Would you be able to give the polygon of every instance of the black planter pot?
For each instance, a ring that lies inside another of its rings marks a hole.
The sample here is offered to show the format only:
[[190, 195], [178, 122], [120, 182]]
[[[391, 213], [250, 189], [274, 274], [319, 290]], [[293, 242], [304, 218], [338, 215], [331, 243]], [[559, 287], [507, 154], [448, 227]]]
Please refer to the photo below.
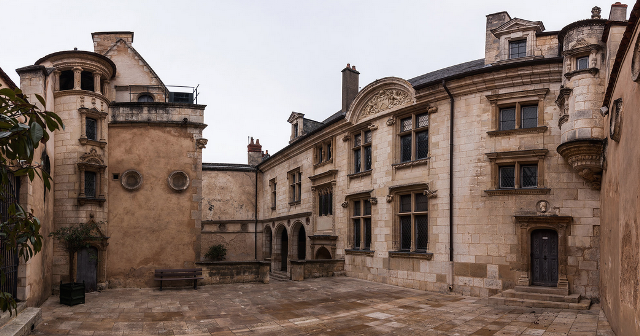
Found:
[[65, 305], [72, 306], [85, 303], [85, 283], [69, 283], [63, 284], [61, 281], [60, 286], [60, 303]]

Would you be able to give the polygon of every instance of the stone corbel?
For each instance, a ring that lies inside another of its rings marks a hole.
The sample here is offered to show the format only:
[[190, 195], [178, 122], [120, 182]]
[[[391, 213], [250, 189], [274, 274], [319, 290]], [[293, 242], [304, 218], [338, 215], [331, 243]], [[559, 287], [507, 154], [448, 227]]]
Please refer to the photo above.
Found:
[[371, 198], [369, 198], [369, 202], [373, 205], [377, 205], [378, 201], [377, 198], [373, 197]]
[[346, 134], [342, 137], [342, 141], [345, 142], [349, 141], [351, 138], [350, 134]]
[[368, 126], [368, 128], [370, 131], [374, 131], [378, 129], [378, 126], [374, 124], [372, 124]]
[[427, 112], [430, 114], [435, 113], [439, 110], [438, 109], [436, 106], [428, 106], [427, 108]]
[[207, 142], [208, 144], [208, 139], [203, 138], [200, 138], [196, 139], [196, 145], [197, 149], [202, 149], [206, 148]]
[[423, 195], [427, 196], [429, 198], [436, 198], [437, 196], [437, 190], [430, 190], [428, 189], [423, 191]]
[[386, 201], [387, 203], [391, 203], [393, 200], [393, 195], [387, 195], [386, 197]]
[[394, 117], [390, 117], [386, 122], [387, 127], [388, 126], [391, 126], [395, 124], [395, 120], [396, 121]]
[[345, 201], [341, 203], [341, 205], [343, 208], [347, 208], [348, 207], [348, 203], [349, 202]]

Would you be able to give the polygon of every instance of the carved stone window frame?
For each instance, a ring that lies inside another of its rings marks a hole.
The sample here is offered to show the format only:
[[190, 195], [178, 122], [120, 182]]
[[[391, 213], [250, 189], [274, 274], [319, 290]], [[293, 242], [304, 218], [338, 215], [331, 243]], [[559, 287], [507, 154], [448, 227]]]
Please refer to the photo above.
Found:
[[[400, 114], [394, 117], [395, 121], [394, 154], [394, 162], [391, 166], [395, 169], [418, 165], [427, 164], [430, 158], [431, 150], [430, 135], [429, 131], [431, 120], [430, 114], [432, 113], [432, 109], [428, 108], [429, 109]], [[427, 146], [428, 152], [427, 157], [418, 159], [416, 154], [417, 150], [416, 138], [418, 133], [427, 131]], [[411, 135], [411, 160], [402, 162], [401, 138], [406, 135]], [[412, 125], [410, 130], [403, 131], [402, 127], [402, 121], [409, 118], [411, 118]], [[420, 127], [418, 124], [418, 116], [422, 115], [427, 115], [427, 125]]]
[[271, 206], [271, 210], [275, 210], [277, 206], [277, 180], [275, 177], [269, 180], [270, 200]]
[[[140, 188], [143, 182], [143, 178], [142, 174], [138, 171], [134, 169], [130, 169], [123, 172], [120, 176], [120, 181], [122, 186], [127, 190], [132, 191], [136, 190]], [[137, 179], [137, 183], [133, 185], [128, 184], [126, 183], [128, 179], [129, 176], [133, 176]]]
[[636, 42], [635, 40], [633, 51], [631, 65], [631, 79], [636, 82], [640, 81], [640, 38], [636, 37]]
[[[425, 250], [416, 250], [416, 241], [415, 225], [413, 221], [414, 205], [414, 198], [413, 194], [421, 193], [429, 198], [433, 198], [437, 197], [437, 190], [430, 190], [428, 183], [414, 183], [410, 184], [400, 185], [389, 187], [387, 202], [392, 204], [393, 213], [392, 228], [392, 250], [398, 252], [405, 252], [397, 255], [398, 256], [406, 256], [406, 253], [415, 254], [432, 254], [428, 251], [432, 248], [433, 225], [427, 225], [428, 238], [427, 249]], [[412, 220], [411, 247], [409, 251], [405, 250], [401, 250], [400, 213], [400, 196], [405, 194], [412, 194], [412, 212], [411, 210]], [[427, 210], [426, 212], [420, 212], [428, 215], [428, 223], [432, 223], [431, 216], [431, 211]], [[431, 206], [432, 202], [429, 201], [428, 208]]]
[[[529, 150], [502, 152], [485, 153], [490, 162], [491, 166], [491, 189], [484, 191], [490, 196], [495, 196], [515, 194], [546, 194], [550, 192], [550, 189], [546, 188], [544, 183], [545, 179], [544, 160], [548, 153], [548, 149], [536, 149]], [[537, 164], [537, 180], [538, 184], [536, 188], [520, 188], [520, 165]], [[500, 189], [499, 168], [503, 166], [515, 166], [515, 188], [509, 189]]]
[[335, 154], [335, 141], [333, 137], [331, 137], [320, 142], [314, 146], [314, 168], [318, 168], [323, 166], [327, 164], [333, 163], [333, 161]]
[[[373, 205], [377, 204], [377, 200], [373, 196], [373, 190], [368, 190], [346, 195], [342, 204], [342, 208], [348, 208], [348, 217], [347, 234], [347, 238], [346, 245], [350, 247], [346, 250], [353, 251], [362, 251], [373, 252], [373, 250], [363, 250], [362, 248], [364, 243], [363, 239], [364, 235], [362, 235], [362, 223], [361, 226], [361, 248], [355, 250], [354, 243], [354, 236], [355, 234], [351, 219], [352, 219], [354, 212], [354, 201], [361, 201], [368, 200], [371, 204], [373, 213]], [[372, 246], [373, 244], [373, 234], [372, 236]], [[373, 229], [373, 220], [371, 224]], [[372, 215], [367, 217], [372, 218]]]
[[[489, 100], [491, 107], [491, 130], [486, 133], [490, 136], [500, 136], [516, 134], [531, 133], [544, 133], [547, 129], [544, 118], [544, 100], [549, 91], [548, 87], [542, 89], [538, 89], [488, 95], [485, 97]], [[521, 107], [526, 106], [531, 106], [536, 104], [538, 109], [537, 127], [527, 128], [521, 128], [522, 119], [521, 116]], [[505, 108], [516, 107], [516, 122], [515, 129], [505, 130], [500, 130], [500, 110]]]
[[618, 98], [612, 102], [611, 108], [611, 112], [609, 114], [609, 135], [612, 140], [619, 142], [621, 138], [621, 133], [623, 117], [623, 98]]
[[291, 206], [301, 204], [301, 194], [302, 194], [301, 190], [302, 172], [300, 167], [291, 170], [287, 173], [288, 179], [288, 184], [289, 205]]
[[[349, 166], [352, 173], [348, 175], [351, 178], [359, 177], [367, 175], [370, 175], [373, 170], [374, 157], [373, 148], [373, 137], [375, 128], [368, 126], [363, 126], [352, 132], [349, 137], [350, 141], [349, 162]], [[370, 148], [371, 152], [371, 169], [365, 169], [365, 164], [366, 156], [365, 154], [366, 148]], [[356, 153], [359, 149], [360, 153], [360, 170], [356, 171], [355, 163]], [[366, 135], [368, 132], [371, 136], [371, 140], [366, 143]], [[356, 144], [356, 139], [359, 135], [360, 140], [360, 144]]]
[[[107, 125], [106, 120], [108, 113], [106, 112], [100, 111], [95, 108], [88, 108], [82, 107], [78, 109], [81, 119], [81, 133], [79, 141], [82, 145], [87, 145], [96, 146], [104, 149], [107, 143], [105, 139]], [[95, 119], [97, 123], [96, 127], [97, 135], [97, 140], [88, 139], [86, 133], [86, 119], [88, 118]]]
[[[105, 188], [107, 184], [105, 180], [105, 176], [106, 166], [102, 157], [102, 155], [98, 154], [95, 148], [92, 148], [89, 152], [82, 155], [77, 165], [79, 172], [79, 191], [77, 200], [79, 205], [83, 205], [89, 203], [93, 203], [101, 205], [106, 201], [105, 193], [106, 194]], [[85, 171], [96, 172], [96, 197], [87, 197], [85, 193]]]
[[[597, 44], [592, 44], [563, 51], [563, 55], [565, 58], [564, 78], [570, 79], [574, 76], [580, 74], [589, 73], [595, 77], [599, 71], [598, 53], [603, 47]], [[585, 57], [585, 55], [589, 57], [587, 68], [582, 69], [578, 69], [578, 59]]]

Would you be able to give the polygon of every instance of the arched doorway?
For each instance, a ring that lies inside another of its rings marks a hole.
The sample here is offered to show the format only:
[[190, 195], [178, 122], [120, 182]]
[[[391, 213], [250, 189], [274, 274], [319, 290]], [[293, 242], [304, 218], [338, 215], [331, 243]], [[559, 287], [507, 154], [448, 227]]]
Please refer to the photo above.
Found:
[[83, 249], [77, 252], [77, 269], [76, 282], [85, 282], [85, 291], [90, 292], [97, 290], [97, 276], [98, 256], [98, 252], [97, 248], [90, 246]]
[[306, 233], [303, 225], [300, 225], [298, 232], [297, 247], [297, 254], [298, 260], [305, 260], [306, 258]]
[[287, 271], [288, 255], [288, 239], [287, 230], [283, 229], [280, 234], [280, 245], [281, 265], [280, 270], [285, 272]]
[[532, 277], [531, 281], [533, 285], [548, 286], [557, 286], [558, 280], [558, 234], [555, 230], [547, 229], [538, 229], [531, 232], [531, 271]]

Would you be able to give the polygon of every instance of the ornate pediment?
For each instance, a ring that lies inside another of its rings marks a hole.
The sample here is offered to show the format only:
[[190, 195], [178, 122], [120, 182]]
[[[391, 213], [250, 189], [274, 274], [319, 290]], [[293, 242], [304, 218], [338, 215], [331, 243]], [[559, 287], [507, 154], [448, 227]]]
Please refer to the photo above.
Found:
[[79, 164], [91, 165], [98, 166], [104, 166], [104, 161], [102, 157], [102, 155], [98, 154], [96, 149], [93, 147], [90, 151], [80, 156], [80, 160]]
[[524, 31], [535, 30], [536, 32], [540, 32], [545, 30], [544, 24], [540, 21], [531, 21], [515, 18], [511, 20], [494, 29], [491, 30], [491, 32], [494, 36], [498, 38], [502, 35], [508, 34], [519, 31]]
[[351, 105], [346, 117], [347, 120], [354, 124], [371, 116], [404, 107], [415, 103], [415, 92], [410, 83], [403, 79], [392, 77], [381, 79], [370, 84], [359, 92]]

